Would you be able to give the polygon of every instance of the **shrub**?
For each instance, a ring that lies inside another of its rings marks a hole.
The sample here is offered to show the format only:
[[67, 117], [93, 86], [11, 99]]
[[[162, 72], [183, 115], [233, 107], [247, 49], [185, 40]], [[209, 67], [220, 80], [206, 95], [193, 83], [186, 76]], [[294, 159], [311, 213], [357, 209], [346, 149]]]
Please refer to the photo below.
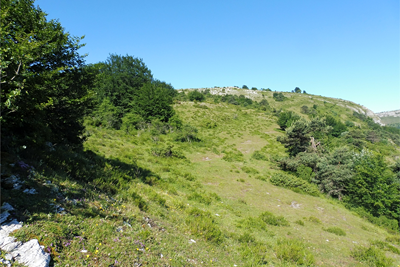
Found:
[[252, 157], [253, 159], [266, 161], [268, 160], [267, 156], [260, 151], [256, 151], [252, 154], [251, 158]]
[[346, 232], [342, 229], [338, 227], [329, 227], [327, 228], [323, 228], [324, 231], [332, 233], [339, 236], [346, 236]]
[[244, 155], [239, 151], [223, 151], [225, 154], [222, 159], [229, 162], [239, 161], [239, 162], [244, 160]]
[[165, 144], [162, 144], [152, 148], [151, 151], [151, 152], [154, 156], [161, 157], [168, 157], [185, 158], [184, 154], [179, 150], [178, 149], [174, 149], [174, 145], [169, 143]]
[[181, 129], [181, 130], [176, 132], [175, 135], [174, 139], [175, 141], [186, 142], [193, 142], [191, 141], [197, 142], [201, 140], [197, 137], [197, 134], [198, 130], [194, 127], [190, 125], [184, 125]]
[[157, 203], [161, 206], [165, 206], [166, 200], [160, 196], [160, 195], [155, 192], [153, 192], [149, 194], [149, 199]]
[[383, 241], [376, 240], [371, 242], [371, 245], [373, 245], [379, 248], [380, 249], [392, 252], [392, 253], [400, 255], [400, 250], [394, 246], [384, 241]]
[[208, 129], [212, 129], [217, 127], [217, 123], [216, 122], [209, 119], [206, 119], [202, 121], [202, 125], [203, 127]]
[[389, 258], [386, 257], [384, 253], [379, 249], [373, 246], [368, 247], [358, 246], [351, 252], [351, 256], [357, 260], [367, 265], [368, 266], [381, 266], [383, 267], [388, 266], [392, 266], [393, 260]]
[[307, 250], [305, 244], [301, 240], [293, 239], [278, 239], [275, 249], [276, 254], [277, 258], [285, 262], [289, 262], [298, 265], [312, 266], [315, 262], [314, 256]]
[[258, 217], [267, 224], [277, 226], [289, 226], [289, 222], [282, 216], [276, 216], [272, 213], [267, 211], [265, 212], [264, 212]]
[[285, 100], [286, 98], [282, 93], [278, 93], [274, 92], [273, 95], [273, 99], [274, 97], [275, 101], [280, 101], [280, 102]]
[[292, 125], [292, 123], [300, 119], [300, 116], [291, 111], [283, 111], [285, 112], [280, 112], [279, 117], [277, 123], [280, 127], [283, 131], [284, 130]]
[[244, 166], [241, 168], [245, 173], [250, 174], [257, 174], [259, 173], [256, 169], [246, 166]]
[[390, 236], [386, 238], [386, 241], [396, 244], [400, 246], [400, 236]]
[[309, 221], [314, 223], [321, 224], [322, 224], [321, 220], [313, 216], [310, 216], [308, 219]]
[[196, 192], [195, 192], [188, 196], [188, 200], [192, 200], [197, 202], [202, 203], [206, 205], [210, 205], [212, 201], [210, 197], [204, 195], [206, 194], [202, 193], [204, 194], [200, 194]]
[[144, 119], [139, 115], [135, 113], [131, 112], [125, 114], [122, 120], [121, 130], [125, 131], [127, 133], [131, 133], [135, 131], [137, 127], [137, 126], [140, 122], [144, 122]]
[[190, 101], [195, 101], [193, 100], [199, 101], [200, 101], [200, 102], [205, 100], [205, 98], [204, 94], [203, 94], [196, 90], [192, 91], [191, 91], [188, 93], [188, 97]]
[[304, 222], [302, 220], [298, 220], [294, 222], [299, 225], [304, 226]]
[[256, 229], [263, 230], [267, 231], [267, 224], [259, 217], [247, 217], [249, 218], [239, 220], [236, 225], [239, 228], [247, 229], [252, 230]]
[[311, 184], [304, 180], [295, 176], [289, 174], [281, 173], [274, 173], [269, 181], [273, 184], [277, 186], [281, 186], [287, 188], [288, 188], [296, 192], [308, 194], [314, 196], [319, 196], [319, 192], [318, 188], [315, 184]]
[[216, 222], [209, 212], [205, 212], [200, 210], [196, 208], [192, 208], [187, 211], [188, 215], [185, 221], [188, 227], [192, 233], [199, 237], [202, 237], [209, 241], [216, 243], [222, 243], [223, 239], [222, 233], [216, 224]]

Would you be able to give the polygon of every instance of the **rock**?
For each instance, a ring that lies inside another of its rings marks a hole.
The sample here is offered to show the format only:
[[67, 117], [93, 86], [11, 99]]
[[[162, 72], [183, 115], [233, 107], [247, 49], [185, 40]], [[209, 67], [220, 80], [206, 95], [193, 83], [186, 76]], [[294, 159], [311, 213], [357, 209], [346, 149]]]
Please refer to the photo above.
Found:
[[300, 208], [300, 203], [299, 205], [296, 201], [292, 201], [290, 206], [293, 208], [297, 209]]
[[37, 191], [33, 188], [31, 189], [25, 189], [23, 192], [27, 194], [37, 194]]
[[0, 224], [4, 224], [2, 223], [5, 222], [9, 216], [10, 215], [8, 211], [4, 211], [4, 212], [0, 214]]
[[15, 209], [9, 204], [10, 203], [4, 202], [1, 208], [1, 210], [7, 211], [11, 211]]
[[16, 260], [20, 263], [25, 264], [29, 267], [45, 267], [49, 266], [50, 260], [50, 254], [45, 253], [39, 244], [38, 240], [36, 239], [32, 239], [24, 244], [13, 251], [11, 253]]
[[14, 219], [10, 222], [1, 226], [0, 229], [0, 249], [5, 250], [3, 251], [9, 252], [11, 251], [20, 245], [21, 245], [21, 242], [15, 242], [16, 239], [13, 237], [9, 237], [9, 234], [14, 231], [22, 227], [22, 223], [21, 223]]

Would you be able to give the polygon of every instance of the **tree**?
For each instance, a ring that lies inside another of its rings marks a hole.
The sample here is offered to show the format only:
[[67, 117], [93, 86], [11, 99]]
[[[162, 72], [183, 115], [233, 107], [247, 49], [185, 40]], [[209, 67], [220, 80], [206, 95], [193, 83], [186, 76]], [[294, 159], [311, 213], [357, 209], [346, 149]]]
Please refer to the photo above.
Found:
[[243, 89], [249, 89], [247, 85], [243, 85], [242, 88]]
[[297, 86], [294, 90], [295, 93], [301, 93], [301, 89], [298, 87]]
[[281, 93], [274, 92], [273, 94], [273, 98], [277, 101], [281, 101], [280, 102], [285, 100], [287, 98]]
[[255, 87], [252, 87], [251, 90], [259, 90]]
[[1, 0], [1, 38], [2, 42], [0, 55], [1, 91], [1, 108], [2, 142], [4, 150], [17, 146], [24, 145], [40, 146], [47, 142], [75, 145], [81, 144], [83, 140], [82, 135], [84, 128], [82, 122], [86, 109], [90, 102], [88, 91], [92, 84], [94, 75], [84, 67], [84, 61], [82, 56], [76, 51], [83, 46], [80, 42], [83, 37], [72, 37], [66, 32], [58, 21], [46, 19], [46, 14], [34, 6], [34, 0]]
[[384, 215], [399, 220], [400, 216], [400, 190], [399, 185], [396, 181], [395, 176], [388, 168], [384, 160], [382, 155], [364, 150], [353, 157], [355, 174], [354, 177], [347, 186], [347, 196], [346, 200], [350, 205], [364, 208], [374, 216], [379, 216]]
[[[105, 98], [109, 98], [112, 104], [117, 107], [121, 108], [122, 115], [130, 111], [130, 105], [139, 94], [140, 90], [144, 84], [149, 83], [153, 81], [153, 77], [151, 72], [145, 64], [142, 59], [132, 57], [128, 55], [124, 56], [113, 54], [111, 54], [106, 61], [99, 64], [100, 73], [97, 77], [96, 82], [96, 91], [100, 102]], [[156, 80], [155, 84], [159, 86], [168, 87], [167, 83]]]
[[292, 125], [292, 123], [300, 119], [300, 117], [293, 112], [291, 111], [284, 111], [279, 114], [279, 117], [277, 122], [281, 129], [284, 130]]
[[310, 141], [310, 137], [308, 125], [307, 120], [301, 119], [294, 122], [291, 126], [286, 129], [286, 136], [279, 136], [277, 140], [283, 144], [288, 151], [290, 156], [294, 156], [301, 152], [306, 151], [309, 146]]
[[133, 100], [131, 104], [133, 110], [142, 117], [145, 121], [150, 122], [156, 120], [164, 122], [168, 122], [169, 118], [171, 118], [175, 113], [171, 105], [172, 101], [168, 89], [161, 86], [157, 86], [151, 83], [147, 83], [142, 86], [136, 99]]

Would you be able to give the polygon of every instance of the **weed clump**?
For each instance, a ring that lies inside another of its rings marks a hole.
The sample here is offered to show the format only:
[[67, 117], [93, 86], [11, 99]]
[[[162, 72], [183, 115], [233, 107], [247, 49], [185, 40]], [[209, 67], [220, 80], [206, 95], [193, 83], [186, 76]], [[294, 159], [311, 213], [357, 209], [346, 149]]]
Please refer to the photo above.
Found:
[[257, 174], [259, 173], [256, 169], [246, 166], [244, 166], [241, 168], [245, 173], [250, 174]]
[[302, 220], [298, 220], [294, 222], [299, 225], [304, 226], [304, 222]]
[[149, 210], [148, 209], [148, 206], [144, 199], [136, 192], [134, 191], [132, 191], [130, 195], [130, 197], [135, 206], [137, 206], [140, 210], [145, 211]]
[[252, 155], [251, 157], [254, 159], [258, 160], [267, 161], [268, 159], [268, 157], [266, 155], [259, 151], [255, 151]]
[[233, 150], [231, 151], [223, 151], [225, 154], [222, 159], [229, 162], [232, 162], [237, 161], [235, 162], [240, 162], [244, 161], [244, 155], [239, 151], [238, 150], [234, 151]]
[[324, 231], [332, 233], [339, 236], [346, 236], [346, 232], [342, 229], [338, 227], [329, 227], [327, 228], [323, 228]]
[[371, 245], [373, 245], [379, 248], [380, 249], [392, 252], [392, 253], [400, 255], [400, 250], [396, 247], [392, 245], [387, 242], [383, 241], [376, 240], [371, 242]]
[[321, 220], [313, 216], [310, 216], [308, 219], [308, 221], [319, 224], [322, 224]]
[[190, 200], [195, 201], [206, 205], [210, 205], [212, 203], [212, 199], [204, 194], [200, 194], [196, 192], [194, 192], [187, 197], [189, 201]]
[[263, 212], [259, 217], [261, 220], [267, 224], [277, 226], [288, 226], [290, 225], [288, 221], [282, 216], [276, 216], [272, 213], [267, 211], [265, 212]]
[[223, 241], [223, 237], [222, 233], [219, 228], [216, 224], [216, 222], [209, 212], [206, 212], [196, 208], [192, 208], [187, 211], [188, 215], [185, 222], [191, 232], [198, 237], [202, 237], [209, 241], [219, 244]]
[[292, 263], [298, 265], [312, 266], [315, 262], [314, 256], [307, 250], [305, 244], [301, 240], [293, 239], [278, 239], [277, 244], [275, 248], [276, 255], [278, 259], [283, 260], [281, 261]]
[[400, 236], [390, 236], [386, 238], [387, 243], [388, 242], [392, 242], [390, 243], [396, 244], [400, 246]]
[[351, 254], [352, 257], [368, 266], [380, 266], [384, 267], [388, 266], [392, 266], [393, 262], [393, 260], [385, 256], [384, 252], [377, 248], [373, 246], [365, 247], [361, 246], [357, 246]]

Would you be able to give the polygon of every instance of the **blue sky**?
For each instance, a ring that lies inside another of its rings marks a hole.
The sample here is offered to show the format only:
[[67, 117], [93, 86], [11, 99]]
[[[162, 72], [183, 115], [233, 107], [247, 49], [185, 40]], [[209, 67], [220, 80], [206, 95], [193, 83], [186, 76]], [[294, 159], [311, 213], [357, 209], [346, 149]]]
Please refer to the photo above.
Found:
[[59, 19], [65, 30], [75, 37], [85, 35], [86, 46], [80, 50], [82, 54], [88, 53], [87, 63], [105, 61], [110, 53], [140, 57], [151, 70], [155, 78], [171, 83], [176, 89], [221, 86], [246, 86], [291, 92], [296, 86], [313, 94], [346, 99], [363, 105], [376, 112], [400, 109], [400, 43], [399, 0], [326, 0], [317, 0], [223, 1], [195, 1], [156, 0], [136, 1], [72, 0], [66, 1], [38, 0], [34, 3], [48, 14], [49, 19]]

